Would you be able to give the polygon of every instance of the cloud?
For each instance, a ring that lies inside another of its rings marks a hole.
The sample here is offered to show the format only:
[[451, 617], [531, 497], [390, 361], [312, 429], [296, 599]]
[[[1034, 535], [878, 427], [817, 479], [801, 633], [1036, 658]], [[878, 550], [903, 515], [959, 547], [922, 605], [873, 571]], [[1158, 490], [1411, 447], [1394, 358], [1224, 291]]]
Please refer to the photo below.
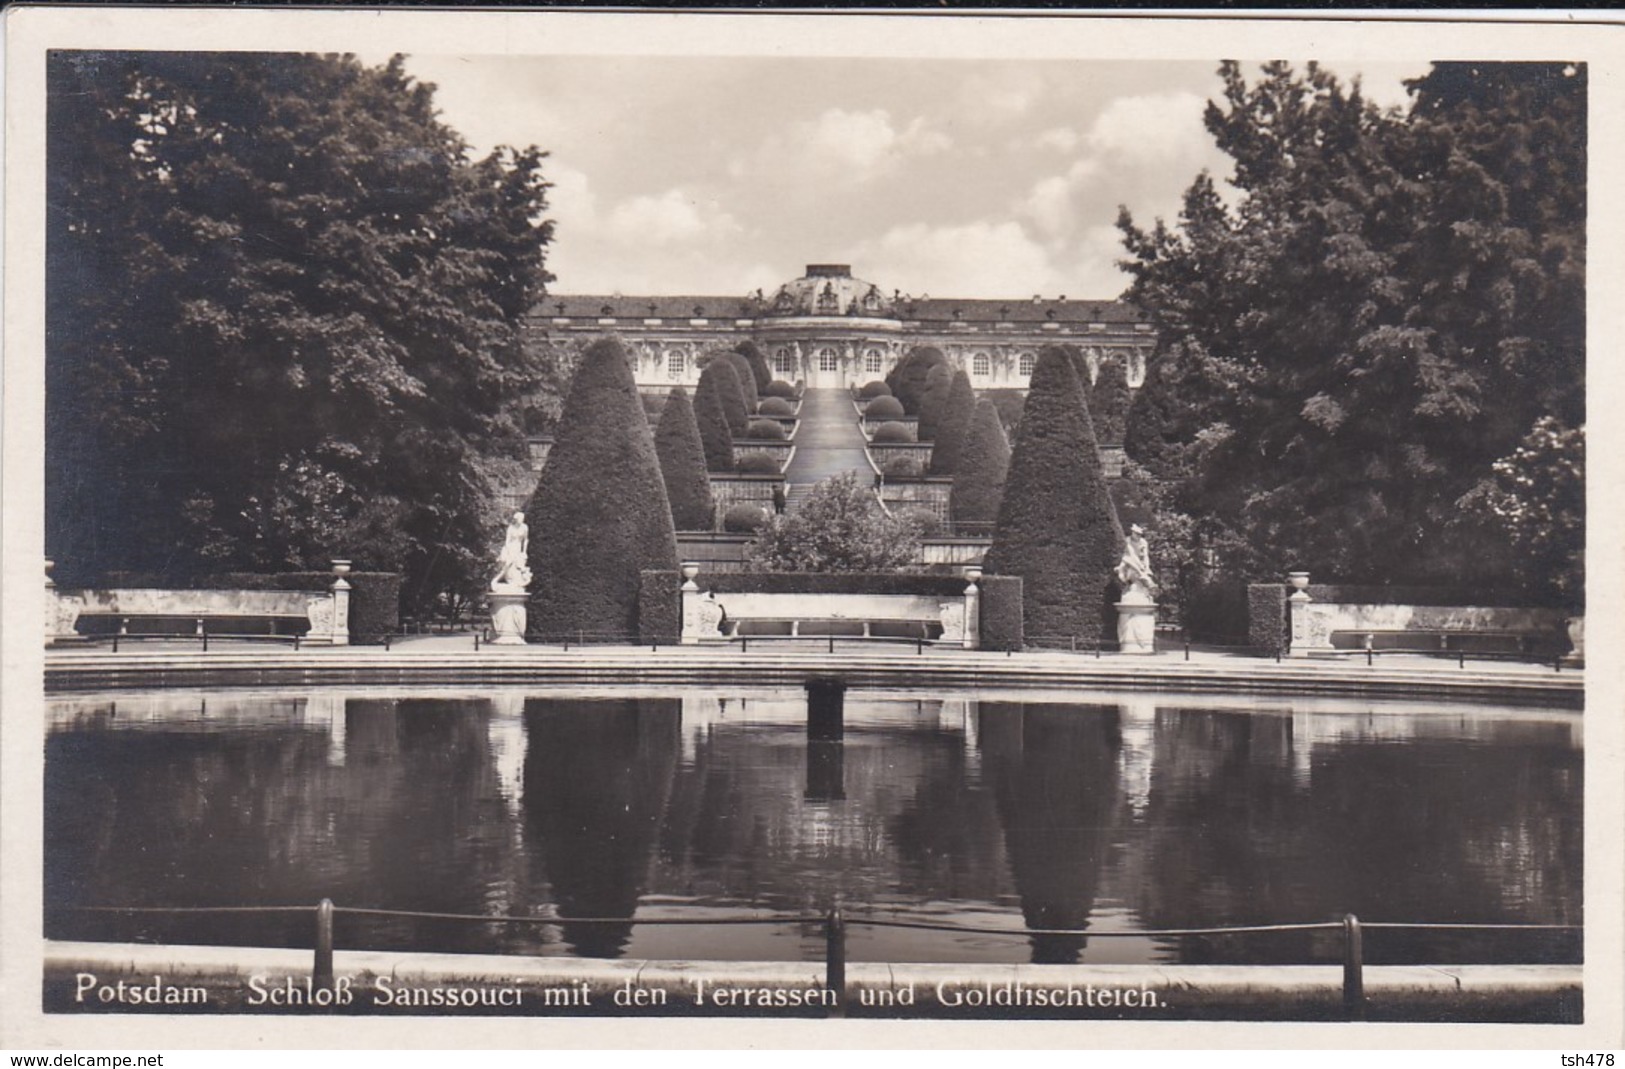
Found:
[[680, 190], [672, 189], [656, 195], [637, 195], [615, 205], [606, 215], [603, 230], [608, 238], [631, 246], [646, 245], [668, 246], [703, 239], [713, 241], [740, 230], [738, 222], [713, 202], [703, 204]]
[[1042, 149], [1048, 149], [1068, 154], [1074, 151], [1082, 141], [1081, 136], [1071, 127], [1060, 126], [1047, 129], [1039, 133], [1034, 140], [1035, 146]]
[[1083, 214], [1099, 206], [1088, 203], [1087, 189], [1102, 173], [1102, 166], [1096, 159], [1086, 157], [1075, 162], [1063, 174], [1048, 176], [1037, 181], [1015, 207], [1016, 214], [1030, 222], [1041, 237], [1053, 240], [1063, 238], [1070, 234]]
[[874, 278], [918, 295], [979, 297], [1028, 295], [1055, 280], [1043, 246], [1032, 240], [1018, 223], [1010, 221], [977, 221], [972, 223], [932, 226], [920, 222], [893, 227], [878, 238], [860, 243], [851, 253], [852, 262], [865, 264]]
[[854, 185], [868, 182], [888, 173], [905, 160], [930, 156], [947, 151], [954, 144], [949, 136], [918, 117], [899, 128], [888, 109], [854, 111], [830, 107], [812, 119], [793, 122], [785, 132], [773, 134], [751, 152], [737, 156], [729, 162], [728, 171], [732, 178], [769, 181], [777, 185], [842, 183]]
[[1173, 163], [1190, 156], [1193, 146], [1206, 146], [1211, 140], [1202, 123], [1206, 100], [1190, 91], [1121, 97], [1110, 102], [1096, 117], [1083, 140], [1092, 153], [1111, 157], [1121, 163], [1140, 166]]

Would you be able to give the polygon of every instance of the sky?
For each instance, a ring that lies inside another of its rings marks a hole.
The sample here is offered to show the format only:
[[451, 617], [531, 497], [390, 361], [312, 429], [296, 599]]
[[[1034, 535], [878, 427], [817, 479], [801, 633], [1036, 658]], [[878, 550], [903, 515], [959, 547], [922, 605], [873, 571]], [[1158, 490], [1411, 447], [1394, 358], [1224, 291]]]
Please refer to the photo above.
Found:
[[[1203, 168], [1222, 179], [1230, 170], [1201, 124], [1205, 103], [1221, 93], [1216, 62], [1046, 61], [773, 57], [495, 56], [410, 55], [406, 67], [415, 78], [436, 84], [441, 116], [481, 153], [499, 144], [542, 147], [556, 233], [549, 255], [553, 293], [740, 295], [797, 277], [807, 263], [849, 263], [857, 277], [912, 296], [1112, 298], [1126, 287], [1115, 217], [1123, 204], [1140, 224], [1177, 216], [1182, 193]], [[1360, 75], [1365, 94], [1385, 106], [1406, 103], [1403, 80], [1426, 73], [1419, 62], [1343, 66], [1323, 60], [1344, 82]]]

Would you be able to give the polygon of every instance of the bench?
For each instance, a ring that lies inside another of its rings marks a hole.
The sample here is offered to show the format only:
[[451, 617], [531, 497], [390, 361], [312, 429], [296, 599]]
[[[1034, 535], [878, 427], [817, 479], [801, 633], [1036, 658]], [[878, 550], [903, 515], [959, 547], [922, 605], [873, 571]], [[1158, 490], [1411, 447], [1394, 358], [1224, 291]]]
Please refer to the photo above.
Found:
[[[967, 601], [965, 597], [902, 594], [685, 592], [683, 599], [683, 642], [746, 640], [753, 638], [849, 638], [943, 643], [961, 647], [967, 643]], [[970, 639], [974, 643], [974, 614]]]
[[348, 585], [343, 590], [323, 591], [118, 589], [69, 592], [53, 590], [55, 612], [49, 637], [57, 642], [110, 637], [116, 643], [136, 639], [173, 639], [195, 638], [207, 645], [208, 638], [236, 638], [328, 644], [348, 644]]
[[1338, 650], [1432, 653], [1456, 653], [1544, 658], [1563, 651], [1556, 637], [1500, 630], [1401, 629], [1367, 629], [1361, 630], [1333, 631], [1331, 645]]

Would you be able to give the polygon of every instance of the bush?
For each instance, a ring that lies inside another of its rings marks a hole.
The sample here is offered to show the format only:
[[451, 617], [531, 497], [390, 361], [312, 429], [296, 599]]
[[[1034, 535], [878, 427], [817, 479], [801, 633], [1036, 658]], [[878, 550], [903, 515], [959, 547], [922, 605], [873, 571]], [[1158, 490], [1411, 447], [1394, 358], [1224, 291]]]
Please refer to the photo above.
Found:
[[[997, 519], [1010, 459], [1010, 447], [994, 404], [985, 399], [976, 403], [969, 431], [959, 455], [950, 496], [950, 515], [957, 522], [994, 523]], [[939, 443], [933, 449], [933, 453], [947, 443]]]
[[739, 504], [729, 507], [723, 517], [723, 530], [730, 533], [750, 534], [755, 532], [769, 521], [768, 512], [759, 506], [748, 504]]
[[708, 476], [705, 452], [693, 408], [684, 389], [674, 388], [667, 399], [655, 435], [655, 444], [675, 527], [679, 530], [711, 530], [715, 510]]
[[1022, 433], [1014, 449], [986, 566], [989, 573], [1024, 577], [1024, 633], [1036, 636], [1076, 636], [1088, 643], [1100, 640], [1124, 539], [1107, 491], [1081, 385], [1066, 354], [1052, 345], [1039, 354], [1022, 420]]
[[1283, 584], [1248, 584], [1247, 592], [1248, 645], [1267, 653], [1285, 651], [1288, 640], [1287, 599], [1291, 588]]
[[942, 528], [942, 518], [932, 509], [916, 507], [899, 510], [894, 513], [895, 517], [905, 523], [921, 538], [931, 537], [939, 534]]
[[1020, 651], [1024, 645], [1023, 615], [1023, 582], [1020, 577], [984, 575], [978, 584], [981, 591], [980, 612], [980, 644], [983, 649], [999, 651]]
[[953, 475], [970, 431], [977, 403], [976, 396], [968, 375], [961, 370], [954, 373], [949, 391], [938, 418], [930, 467], [930, 474], [948, 476]]
[[928, 373], [919, 404], [919, 420], [917, 426], [917, 439], [922, 442], [933, 441], [936, 435], [939, 422], [946, 407], [948, 397], [954, 381], [954, 372], [945, 364], [933, 366]]
[[784, 441], [788, 437], [783, 424], [775, 420], [760, 420], [752, 420], [747, 426], [745, 437], [749, 439]]
[[[1250, 642], [1249, 601], [1247, 584], [1234, 580], [1215, 580], [1192, 583], [1184, 599], [1181, 616], [1187, 636], [1193, 640], [1231, 645]], [[1167, 578], [1160, 581], [1167, 587]]]
[[1120, 445], [1124, 442], [1127, 418], [1131, 397], [1126, 370], [1122, 361], [1113, 359], [1102, 363], [1089, 399], [1089, 409], [1097, 434], [1098, 441], [1105, 444]]
[[752, 373], [758, 397], [766, 395], [766, 389], [772, 381], [773, 377], [765, 356], [753, 341], [747, 339], [736, 345], [734, 351], [744, 357]]
[[903, 479], [918, 479], [924, 477], [924, 468], [919, 459], [912, 457], [894, 457], [883, 464], [882, 473], [886, 478]]
[[741, 393], [745, 403], [747, 415], [755, 410], [759, 400], [759, 387], [753, 370], [748, 360], [737, 351], [729, 351], [717, 354], [716, 359], [727, 361], [734, 370], [740, 384]]
[[748, 410], [742, 384], [732, 363], [724, 359], [714, 359], [702, 370], [697, 387], [697, 395], [707, 392], [713, 393], [719, 401], [731, 435], [737, 437], [744, 435], [748, 421]]
[[779, 459], [770, 454], [758, 452], [743, 454], [735, 465], [735, 472], [744, 474], [780, 475], [782, 471], [782, 465]]
[[771, 416], [793, 417], [796, 412], [795, 405], [785, 398], [774, 396], [767, 396], [757, 405], [757, 411], [760, 415]]
[[865, 418], [884, 419], [900, 417], [905, 414], [902, 404], [893, 396], [882, 396], [870, 402], [864, 412]]
[[928, 376], [933, 367], [947, 364], [946, 357], [935, 347], [926, 346], [913, 349], [894, 367], [885, 380], [895, 397], [903, 406], [905, 412], [917, 414]]
[[915, 562], [918, 550], [917, 535], [905, 524], [886, 513], [868, 482], [850, 470], [818, 483], [796, 513], [763, 528], [746, 552], [753, 571], [872, 572], [899, 568]]
[[647, 569], [675, 569], [677, 552], [671, 511], [650, 431], [625, 352], [617, 339], [597, 341], [583, 353], [561, 416], [554, 446], [525, 513], [530, 527], [529, 562], [534, 577], [530, 622], [532, 632], [553, 634], [576, 630], [633, 633], [638, 625], [639, 573]]
[[767, 386], [759, 392], [764, 396], [780, 398], [793, 401], [799, 397], [799, 393], [794, 385], [783, 380], [774, 379]]
[[878, 426], [872, 435], [871, 442], [878, 444], [910, 444], [914, 442], [914, 434], [912, 429], [909, 425], [898, 422], [887, 422]]
[[872, 380], [861, 387], [858, 392], [858, 397], [863, 400], [871, 400], [881, 397], [891, 396], [891, 389], [883, 380]]
[[695, 415], [707, 468], [710, 472], [725, 472], [733, 470], [733, 435], [714, 379], [707, 382], [703, 375], [695, 396]]
[[681, 591], [682, 577], [680, 571], [645, 570], [640, 573], [637, 634], [640, 644], [677, 644], [681, 637]]

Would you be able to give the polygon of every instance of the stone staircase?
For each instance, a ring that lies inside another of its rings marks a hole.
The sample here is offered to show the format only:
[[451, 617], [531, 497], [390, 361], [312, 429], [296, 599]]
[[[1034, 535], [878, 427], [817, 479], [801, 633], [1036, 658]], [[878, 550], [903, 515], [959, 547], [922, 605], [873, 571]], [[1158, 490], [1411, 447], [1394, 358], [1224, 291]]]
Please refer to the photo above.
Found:
[[810, 495], [814, 488], [812, 484], [800, 483], [786, 483], [786, 514], [793, 514], [798, 512], [801, 506]]

